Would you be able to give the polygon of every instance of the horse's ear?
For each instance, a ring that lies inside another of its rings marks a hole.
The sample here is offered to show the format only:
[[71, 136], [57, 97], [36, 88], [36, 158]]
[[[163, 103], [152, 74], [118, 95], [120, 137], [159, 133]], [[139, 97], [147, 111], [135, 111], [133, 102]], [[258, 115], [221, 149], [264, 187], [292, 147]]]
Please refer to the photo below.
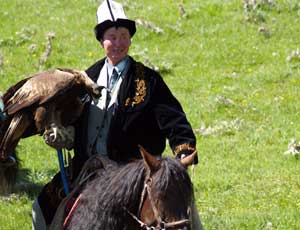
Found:
[[138, 146], [141, 154], [144, 160], [144, 162], [148, 168], [151, 172], [156, 170], [159, 167], [160, 163], [158, 159], [149, 153], [140, 145]]
[[186, 168], [194, 163], [194, 158], [196, 157], [197, 153], [196, 149], [193, 153], [187, 156], [180, 160], [181, 164]]

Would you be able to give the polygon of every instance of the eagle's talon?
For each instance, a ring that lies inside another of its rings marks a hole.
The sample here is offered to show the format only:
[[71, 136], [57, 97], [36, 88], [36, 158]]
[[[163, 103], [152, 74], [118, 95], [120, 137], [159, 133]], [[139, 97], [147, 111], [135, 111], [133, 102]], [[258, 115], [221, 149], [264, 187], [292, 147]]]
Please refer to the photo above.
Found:
[[57, 149], [65, 148], [70, 149], [73, 147], [74, 142], [75, 130], [73, 126], [64, 127], [62, 126], [57, 126], [54, 124], [52, 124], [50, 129], [48, 129], [44, 132], [43, 136], [46, 144]]

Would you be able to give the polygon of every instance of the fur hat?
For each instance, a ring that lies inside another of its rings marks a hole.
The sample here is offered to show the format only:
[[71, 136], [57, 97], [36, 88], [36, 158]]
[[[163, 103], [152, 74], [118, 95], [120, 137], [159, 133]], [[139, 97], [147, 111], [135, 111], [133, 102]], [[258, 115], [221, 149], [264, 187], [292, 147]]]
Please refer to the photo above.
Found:
[[135, 21], [129, 20], [126, 16], [124, 12], [123, 7], [121, 4], [111, 0], [106, 0], [98, 7], [97, 14], [97, 24], [94, 29], [97, 40], [101, 40], [103, 35], [105, 31], [106, 30], [112, 27], [124, 27], [128, 29], [131, 36], [131, 37], [135, 34], [136, 30]]

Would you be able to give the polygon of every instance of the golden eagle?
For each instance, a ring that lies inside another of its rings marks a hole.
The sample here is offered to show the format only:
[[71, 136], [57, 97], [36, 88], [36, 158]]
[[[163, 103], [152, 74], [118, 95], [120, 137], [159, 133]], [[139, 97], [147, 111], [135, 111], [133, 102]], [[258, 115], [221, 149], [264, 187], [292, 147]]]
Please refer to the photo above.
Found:
[[[3, 112], [5, 116], [0, 128], [0, 165], [0, 182], [5, 184], [5, 180], [1, 178], [3, 171], [1, 174], [1, 167], [7, 169], [9, 164], [14, 164], [13, 156], [16, 147], [20, 139], [37, 134], [43, 135], [46, 143], [51, 146], [56, 148], [65, 147], [70, 148], [72, 143], [68, 143], [68, 139], [67, 135], [72, 135], [73, 130], [71, 125], [79, 118], [83, 108], [83, 104], [81, 100], [81, 96], [87, 93], [93, 97], [99, 97], [101, 93], [101, 88], [89, 78], [85, 72], [69, 69], [55, 69], [36, 74], [20, 81], [8, 89], [4, 94], [2, 99], [4, 106]], [[8, 187], [0, 184], [0, 194], [7, 189], [1, 187]]]

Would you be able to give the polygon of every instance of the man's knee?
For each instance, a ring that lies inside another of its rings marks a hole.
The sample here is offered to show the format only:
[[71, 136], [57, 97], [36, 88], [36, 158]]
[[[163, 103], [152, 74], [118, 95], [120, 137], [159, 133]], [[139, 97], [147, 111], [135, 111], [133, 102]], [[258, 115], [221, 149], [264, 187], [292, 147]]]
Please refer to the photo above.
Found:
[[36, 199], [32, 205], [32, 230], [47, 230], [47, 226], [43, 215], [42, 211], [38, 202], [38, 199]]

